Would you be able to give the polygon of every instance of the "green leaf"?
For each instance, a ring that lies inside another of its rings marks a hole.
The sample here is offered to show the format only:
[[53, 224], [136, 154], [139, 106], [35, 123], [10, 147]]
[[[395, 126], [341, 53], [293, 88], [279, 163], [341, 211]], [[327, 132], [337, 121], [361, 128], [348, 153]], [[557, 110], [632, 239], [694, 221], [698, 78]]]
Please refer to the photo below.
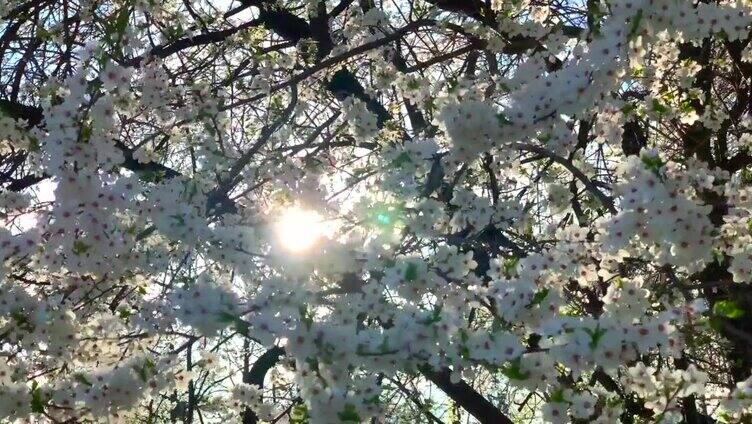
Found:
[[[713, 249], [713, 252], [712, 252], [714, 260], [718, 265], [722, 265], [724, 261], [724, 256], [723, 252], [718, 249]], [[748, 229], [752, 235], [752, 228]], [[750, 225], [748, 221], [748, 226]]]
[[338, 415], [340, 419], [343, 423], [360, 423], [361, 419], [354, 405], [349, 403], [348, 403], [342, 411]]
[[367, 405], [380, 405], [381, 403], [381, 399], [379, 395], [378, 394], [369, 398], [363, 399], [363, 403]]
[[26, 327], [26, 328], [33, 327], [26, 314], [24, 314], [22, 309], [15, 309], [10, 314], [13, 319], [16, 323], [16, 325], [23, 328]]
[[214, 136], [216, 135], [216, 131], [212, 123], [210, 122], [204, 122], [203, 127], [204, 125], [204, 129], [209, 135]]
[[512, 258], [505, 259], [503, 263], [503, 269], [504, 275], [508, 278], [516, 274], [516, 269], [519, 262], [519, 257], [510, 257]]
[[77, 255], [81, 255], [86, 253], [90, 248], [91, 247], [80, 240], [76, 240], [73, 244], [72, 252]]
[[178, 215], [176, 214], [174, 215], [170, 215], [170, 217], [177, 221], [179, 226], [185, 226], [185, 219], [182, 215]]
[[643, 12], [641, 8], [633, 18], [631, 22], [630, 29], [628, 35], [628, 40], [632, 40], [636, 38], [643, 16]]
[[469, 348], [465, 345], [464, 345], [459, 348], [459, 353], [462, 359], [469, 359], [470, 357], [470, 353]]
[[646, 168], [654, 172], [654, 173], [658, 173], [665, 163], [660, 156], [642, 155], [641, 158], [642, 163], [646, 166]]
[[680, 104], [680, 110], [684, 113], [689, 113], [695, 110], [690, 99], [684, 99]]
[[563, 388], [560, 388], [551, 393], [550, 398], [550, 402], [556, 402], [560, 403], [565, 402], [564, 396], [564, 392]]
[[75, 374], [74, 375], [74, 379], [78, 382], [89, 387], [93, 385], [83, 373], [77, 373]]
[[311, 370], [318, 370], [319, 366], [319, 363], [317, 359], [312, 357], [307, 357], [305, 361], [309, 366]]
[[80, 130], [80, 134], [79, 139], [84, 142], [88, 142], [91, 138], [91, 136], [93, 129], [90, 121], [86, 121], [84, 122], [83, 122]]
[[139, 181], [145, 182], [156, 183], [160, 181], [165, 178], [165, 173], [161, 171], [143, 170], [145, 171], [138, 171]]
[[223, 311], [219, 313], [218, 312], [217, 316], [220, 323], [232, 324], [236, 331], [245, 337], [249, 334], [250, 324], [244, 320], [231, 313]]
[[117, 34], [122, 35], [125, 31], [127, 27], [131, 11], [129, 6], [121, 8], [115, 22], [113, 29]]
[[380, 343], [378, 347], [380, 352], [385, 354], [389, 352], [390, 349], [388, 339], [389, 341], [389, 336], [385, 336], [381, 343]]
[[303, 424], [308, 423], [308, 410], [305, 404], [298, 404], [300, 405], [295, 405], [292, 409], [290, 413], [290, 424]]
[[418, 80], [411, 80], [407, 82], [407, 87], [412, 90], [417, 90], [421, 88], [421, 82]]
[[625, 104], [620, 110], [624, 115], [628, 115], [636, 110], [636, 106], [630, 103]]
[[29, 143], [28, 150], [31, 152], [37, 152], [41, 150], [41, 147], [37, 138], [32, 136], [29, 136]]
[[224, 311], [217, 314], [218, 316], [218, 321], [221, 323], [228, 323], [226, 324], [232, 323], [236, 319], [235, 315], [231, 314], [227, 312]]
[[194, 198], [198, 193], [199, 189], [197, 183], [194, 181], [189, 181], [191, 182], [187, 183], [186, 193], [188, 200], [190, 200]]
[[137, 372], [142, 381], [147, 382], [150, 376], [154, 374], [155, 364], [150, 358], [146, 358], [144, 362], [143, 366], [136, 369]]
[[406, 281], [411, 282], [416, 281], [418, 277], [418, 268], [417, 264], [416, 264], [412, 262], [408, 263], [406, 268], [404, 277]]
[[589, 345], [591, 349], [595, 349], [605, 333], [608, 331], [597, 326], [594, 330], [587, 328], [582, 328], [591, 338]]
[[508, 325], [501, 319], [497, 317], [494, 317], [491, 329], [492, 333], [504, 330], [508, 328]]
[[511, 122], [506, 115], [502, 113], [499, 113], [496, 115], [498, 124], [502, 126], [510, 125], [512, 123]]
[[711, 316], [711, 317], [707, 319], [707, 323], [713, 330], [718, 331], [720, 332], [723, 328], [724, 324], [724, 319], [718, 316]]
[[731, 300], [723, 300], [716, 302], [713, 306], [713, 314], [715, 315], [724, 317], [730, 319], [738, 319], [744, 316], [745, 311], [740, 308], [735, 301]]
[[44, 408], [45, 404], [41, 390], [38, 385], [36, 381], [32, 382], [31, 395], [31, 411], [37, 413], [44, 413]]
[[652, 109], [661, 117], [665, 116], [669, 111], [668, 107], [664, 105], [657, 99], [653, 99], [652, 104]]
[[403, 152], [394, 159], [388, 166], [388, 167], [393, 168], [401, 168], [404, 164], [412, 162], [408, 153], [404, 152]]
[[185, 30], [183, 27], [181, 22], [177, 22], [176, 26], [169, 26], [165, 29], [167, 33], [167, 37], [169, 41], [174, 41], [179, 39], [185, 34]]
[[543, 302], [549, 293], [549, 290], [550, 289], [546, 288], [537, 292], [536, 292], [531, 301], [525, 308], [530, 309], [537, 305], [538, 305]]
[[509, 363], [509, 364], [501, 368], [500, 370], [508, 379], [520, 381], [525, 380], [529, 377], [529, 373], [523, 373], [521, 369], [521, 359], [517, 358]]
[[441, 314], [443, 307], [444, 306], [439, 304], [435, 306], [433, 311], [431, 315], [424, 323], [424, 324], [428, 325], [436, 323], [440, 321], [441, 319]]
[[311, 329], [313, 323], [313, 319], [309, 311], [308, 310], [307, 306], [303, 305], [302, 304], [299, 308], [300, 320], [305, 324], [307, 329]]
[[36, 37], [42, 40], [47, 41], [45, 40], [50, 40], [53, 38], [53, 34], [42, 26], [41, 25], [36, 28]]

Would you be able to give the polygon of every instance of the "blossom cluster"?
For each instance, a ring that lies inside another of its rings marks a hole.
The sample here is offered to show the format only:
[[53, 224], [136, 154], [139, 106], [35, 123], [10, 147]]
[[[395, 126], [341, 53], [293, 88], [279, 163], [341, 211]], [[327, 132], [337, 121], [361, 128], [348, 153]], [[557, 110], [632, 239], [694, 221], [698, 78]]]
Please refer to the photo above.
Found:
[[[347, 423], [377, 421], [396, 409], [400, 418], [443, 411], [430, 390], [441, 389], [469, 420], [502, 413], [549, 422], [611, 422], [639, 416], [650, 422], [677, 422], [689, 414], [729, 422], [749, 422], [752, 412], [748, 325], [752, 271], [752, 209], [749, 96], [751, 4], [747, 1], [612, 0], [588, 2], [587, 6], [493, 1], [476, 10], [473, 2], [248, 2], [224, 12], [210, 2], [68, 2], [42, 19], [49, 5], [15, 1], [0, 6], [2, 37], [0, 81], [9, 87], [0, 94], [0, 310], [0, 421], [29, 420], [115, 422], [223, 420], [233, 422], [243, 413], [268, 422]], [[479, 412], [464, 403], [468, 396], [521, 405], [516, 412], [495, 407]], [[46, 48], [29, 47], [27, 58], [24, 40], [37, 40]], [[28, 26], [29, 7], [41, 21]]]

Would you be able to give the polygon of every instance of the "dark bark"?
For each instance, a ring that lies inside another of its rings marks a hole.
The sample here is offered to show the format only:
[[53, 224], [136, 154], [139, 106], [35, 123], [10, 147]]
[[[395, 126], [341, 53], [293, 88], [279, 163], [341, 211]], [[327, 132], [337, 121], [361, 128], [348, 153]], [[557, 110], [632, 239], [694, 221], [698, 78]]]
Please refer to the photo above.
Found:
[[380, 102], [366, 93], [364, 88], [360, 83], [352, 72], [345, 68], [342, 68], [334, 74], [327, 85], [327, 89], [338, 98], [342, 100], [347, 97], [352, 96], [364, 102], [369, 111], [375, 114], [377, 118], [377, 126], [382, 127], [390, 118], [390, 114]]
[[[276, 346], [271, 348], [261, 355], [247, 372], [244, 372], [243, 378], [243, 382], [263, 387], [266, 373], [277, 364], [284, 353], [284, 349]], [[254, 412], [247, 408], [243, 413], [242, 424], [255, 424], [259, 422], [258, 418]]]
[[482, 424], [512, 424], [512, 420], [488, 400], [480, 394], [470, 385], [463, 381], [456, 383], [451, 382], [449, 369], [434, 371], [426, 366], [421, 366], [420, 371], [424, 376], [438, 387], [457, 404], [478, 420]]
[[627, 122], [623, 125], [622, 146], [623, 153], [627, 156], [639, 154], [640, 150], [647, 145], [647, 137], [644, 130], [637, 121], [632, 120]]

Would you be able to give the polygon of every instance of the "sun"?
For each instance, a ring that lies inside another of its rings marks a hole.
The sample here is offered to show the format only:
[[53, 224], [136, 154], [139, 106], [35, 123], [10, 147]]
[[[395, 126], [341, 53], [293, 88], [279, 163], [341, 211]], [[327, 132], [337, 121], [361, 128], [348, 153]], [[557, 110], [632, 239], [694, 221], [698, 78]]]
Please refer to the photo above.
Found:
[[281, 246], [286, 250], [293, 253], [303, 253], [309, 250], [320, 241], [326, 230], [326, 224], [323, 217], [317, 212], [296, 206], [293, 206], [282, 211], [275, 223], [275, 230], [276, 236]]

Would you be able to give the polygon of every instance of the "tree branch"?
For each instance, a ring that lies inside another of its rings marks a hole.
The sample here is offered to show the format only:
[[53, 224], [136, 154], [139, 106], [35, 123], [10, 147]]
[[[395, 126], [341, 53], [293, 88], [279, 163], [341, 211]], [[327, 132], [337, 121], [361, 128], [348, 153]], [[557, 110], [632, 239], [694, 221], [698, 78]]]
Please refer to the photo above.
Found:
[[512, 424], [513, 422], [494, 405], [479, 393], [471, 386], [465, 382], [453, 383], [450, 377], [450, 372], [447, 368], [437, 372], [432, 370], [426, 366], [422, 366], [418, 369], [424, 376], [438, 387], [460, 406], [479, 421], [482, 424]]

